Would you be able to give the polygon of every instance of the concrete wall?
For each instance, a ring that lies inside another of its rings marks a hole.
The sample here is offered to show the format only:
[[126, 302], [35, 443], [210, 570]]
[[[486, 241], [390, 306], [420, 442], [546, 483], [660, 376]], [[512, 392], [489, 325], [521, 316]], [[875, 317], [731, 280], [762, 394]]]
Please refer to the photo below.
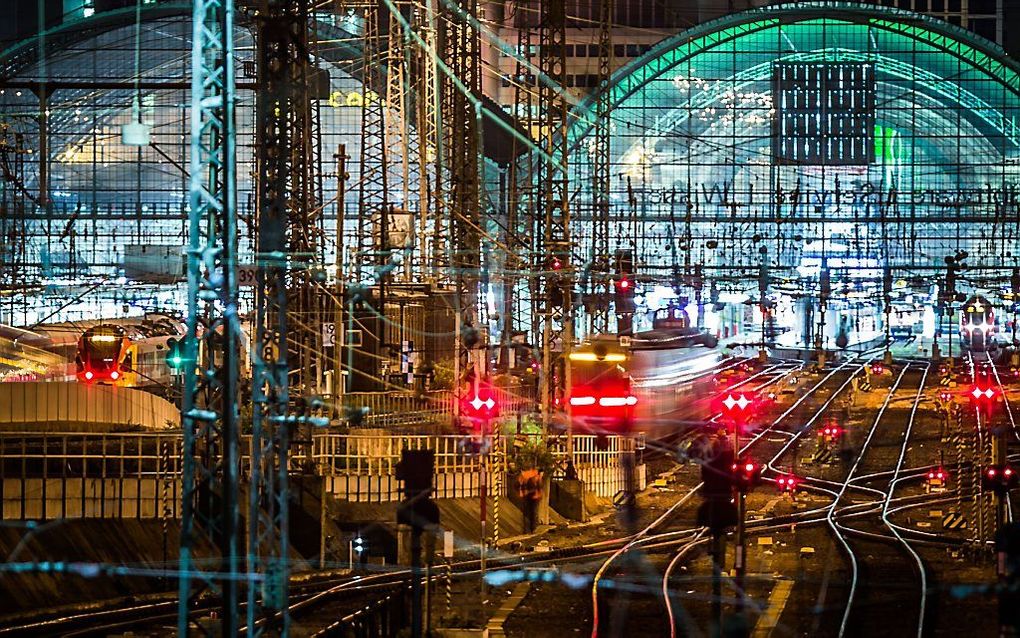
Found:
[[96, 432], [129, 427], [140, 427], [144, 429], [161, 429], [180, 427], [180, 413], [174, 405], [162, 398], [141, 390], [103, 385], [92, 385], [75, 382], [0, 383], [0, 429], [8, 431], [20, 430], [41, 432], [60, 431], [89, 431]]
[[169, 508], [170, 518], [180, 517], [180, 480], [168, 480], [164, 499], [164, 481], [156, 478], [123, 478], [111, 479], [89, 478], [43, 478], [5, 478], [2, 482], [2, 508], [0, 516], [4, 520], [49, 520], [61, 518], [124, 518], [157, 519], [163, 517], [164, 507]]

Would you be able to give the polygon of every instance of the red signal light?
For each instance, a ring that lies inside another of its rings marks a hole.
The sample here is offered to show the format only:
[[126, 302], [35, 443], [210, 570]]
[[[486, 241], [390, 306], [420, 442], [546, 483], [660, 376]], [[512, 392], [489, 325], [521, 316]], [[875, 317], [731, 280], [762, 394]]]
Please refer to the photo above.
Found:
[[788, 476], [779, 476], [776, 481], [780, 491], [789, 492], [793, 492], [796, 488], [798, 481], [794, 476], [790, 475]]
[[990, 478], [995, 477], [997, 472], [995, 468], [990, 468], [987, 470], [987, 474]]
[[761, 467], [752, 461], [742, 459], [738, 459], [731, 465], [731, 470], [733, 474], [732, 480], [734, 485], [740, 492], [748, 492], [761, 482]]
[[831, 424], [826, 426], [822, 430], [822, 435], [826, 437], [832, 438], [840, 436], [842, 433], [842, 429], [839, 425]]
[[721, 402], [722, 410], [727, 417], [737, 420], [749, 417], [755, 410], [757, 406], [757, 398], [752, 394], [741, 392], [727, 392]]
[[621, 279], [619, 283], [620, 288], [625, 290], [629, 288], [630, 284], [629, 280], [625, 279]]
[[479, 383], [475, 389], [472, 395], [461, 399], [461, 410], [463, 415], [469, 418], [483, 420], [494, 418], [500, 415], [500, 405], [491, 386], [487, 383]]
[[996, 394], [994, 390], [990, 387], [986, 388], [982, 388], [977, 385], [971, 390], [971, 395], [977, 400], [991, 400]]

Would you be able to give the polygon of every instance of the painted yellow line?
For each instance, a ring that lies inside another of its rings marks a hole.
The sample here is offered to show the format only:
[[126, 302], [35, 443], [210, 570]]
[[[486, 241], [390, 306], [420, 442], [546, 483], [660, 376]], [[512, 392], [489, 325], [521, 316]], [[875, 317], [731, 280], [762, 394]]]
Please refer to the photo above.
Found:
[[794, 581], [785, 579], [777, 581], [769, 597], [766, 610], [758, 619], [751, 638], [769, 638], [774, 630], [778, 625], [781, 614], [792, 592]]
[[487, 623], [488, 635], [493, 638], [504, 636], [503, 625], [509, 616], [521, 603], [526, 596], [532, 584], [526, 580], [515, 585], [513, 591]]

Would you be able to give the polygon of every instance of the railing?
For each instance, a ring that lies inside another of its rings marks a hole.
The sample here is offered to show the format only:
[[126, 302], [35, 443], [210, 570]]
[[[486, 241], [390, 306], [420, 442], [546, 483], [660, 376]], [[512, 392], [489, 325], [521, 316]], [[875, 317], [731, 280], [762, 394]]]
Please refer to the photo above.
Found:
[[[441, 390], [422, 393], [404, 392], [370, 392], [348, 393], [342, 396], [345, 409], [369, 408], [361, 423], [368, 426], [408, 425], [452, 420], [454, 412], [454, 392], [447, 390]], [[513, 414], [530, 409], [534, 404], [534, 398], [531, 391], [521, 388], [506, 388], [496, 387], [494, 389], [495, 398], [501, 406], [504, 414]]]
[[[135, 433], [0, 433], [0, 519], [101, 518], [149, 518], [180, 516], [181, 435], [179, 431]], [[495, 481], [498, 474], [507, 472], [514, 443], [528, 437], [504, 436], [501, 454], [481, 454], [481, 439], [461, 436], [395, 435], [352, 435], [321, 433], [312, 436], [311, 458], [316, 472], [324, 477], [327, 488], [340, 499], [358, 502], [393, 502], [401, 497], [395, 470], [403, 449], [430, 449], [435, 451], [435, 497], [440, 498], [477, 497], [483, 481], [505, 495], [509, 480]], [[611, 496], [623, 486], [619, 453], [632, 444], [628, 440], [609, 436], [607, 449], [598, 449], [594, 436], [574, 436], [573, 464], [579, 478], [599, 496]], [[550, 444], [560, 475], [568, 460], [565, 437], [551, 437]], [[238, 465], [242, 476], [249, 474], [250, 437], [241, 437]], [[294, 454], [291, 459], [293, 473], [305, 471], [306, 457]]]
[[401, 424], [411, 424], [440, 421], [452, 417], [452, 393], [448, 391], [437, 391], [420, 394], [407, 392], [370, 392], [348, 393], [343, 396], [343, 404], [346, 410], [353, 410], [367, 408], [367, 413], [363, 419], [363, 424], [370, 426], [387, 426]]
[[99, 517], [138, 518], [179, 517], [181, 446], [180, 432], [168, 433], [83, 433], [69, 434], [47, 433], [3, 433], [0, 437], [0, 481], [3, 487], [1, 516], [5, 519]]
[[[477, 438], [447, 435], [368, 435], [322, 434], [313, 438], [313, 459], [319, 473], [325, 476], [328, 489], [342, 499], [360, 502], [387, 502], [399, 500], [400, 492], [395, 473], [403, 449], [427, 449], [435, 451], [435, 470], [434, 493], [437, 498], [450, 498], [478, 496], [481, 484], [480, 473], [483, 462], [489, 477], [486, 481], [491, 491], [496, 484], [502, 486], [502, 495], [506, 495], [507, 481], [494, 482], [491, 476], [498, 472], [508, 472], [507, 454], [481, 456], [478, 452], [483, 442]], [[608, 436], [606, 449], [599, 449], [596, 436], [579, 435], [574, 437], [573, 463], [579, 478], [599, 496], [610, 497], [623, 487], [623, 477], [619, 470], [620, 453], [633, 445], [629, 439]], [[550, 438], [551, 451], [561, 473], [570, 457], [567, 451], [565, 436]], [[538, 437], [504, 436], [503, 450], [511, 450], [515, 441]]]

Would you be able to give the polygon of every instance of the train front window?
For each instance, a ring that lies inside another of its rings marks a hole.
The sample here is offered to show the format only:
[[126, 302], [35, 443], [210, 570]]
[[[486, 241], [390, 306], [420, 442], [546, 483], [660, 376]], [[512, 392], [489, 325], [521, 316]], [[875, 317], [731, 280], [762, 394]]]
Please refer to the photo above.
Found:
[[96, 372], [107, 372], [117, 369], [121, 348], [120, 338], [112, 335], [95, 335], [90, 338], [83, 340], [81, 358], [84, 366]]

